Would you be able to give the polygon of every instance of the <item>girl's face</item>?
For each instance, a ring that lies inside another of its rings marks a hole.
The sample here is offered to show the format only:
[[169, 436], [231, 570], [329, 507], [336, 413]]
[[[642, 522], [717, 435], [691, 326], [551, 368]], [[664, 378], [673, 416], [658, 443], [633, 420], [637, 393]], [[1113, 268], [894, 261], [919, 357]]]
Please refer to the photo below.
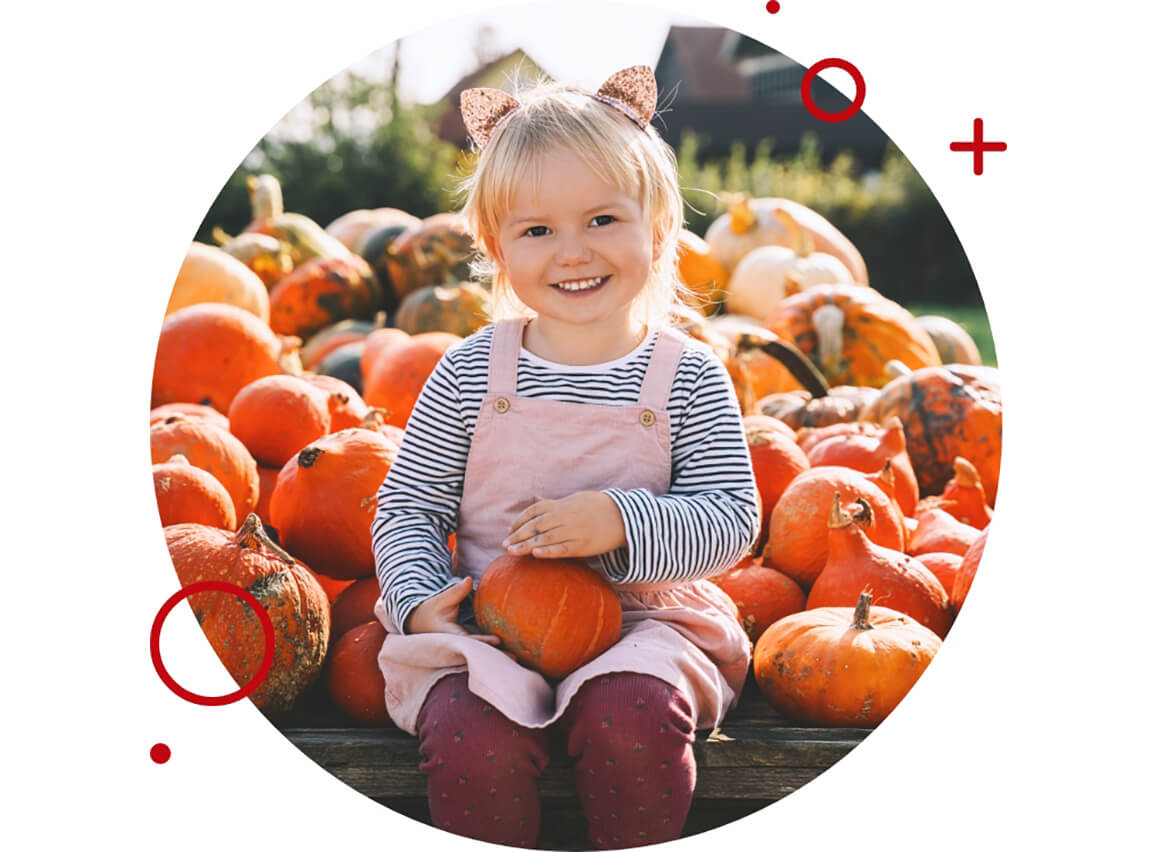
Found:
[[604, 340], [631, 333], [630, 308], [645, 284], [651, 265], [660, 252], [638, 201], [597, 176], [574, 153], [558, 147], [540, 156], [538, 193], [529, 177], [518, 186], [512, 207], [502, 222], [496, 240], [488, 243], [498, 265], [505, 272], [518, 298], [539, 315], [537, 320], [544, 334], [596, 333]]

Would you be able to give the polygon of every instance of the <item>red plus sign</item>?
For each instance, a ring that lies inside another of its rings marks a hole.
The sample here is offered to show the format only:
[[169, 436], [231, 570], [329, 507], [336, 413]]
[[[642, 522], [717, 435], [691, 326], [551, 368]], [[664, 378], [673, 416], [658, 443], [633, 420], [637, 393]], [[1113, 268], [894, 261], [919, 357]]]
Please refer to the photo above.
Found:
[[983, 171], [983, 154], [987, 151], [1004, 151], [1008, 148], [1006, 142], [989, 142], [983, 141], [983, 123], [981, 118], [975, 118], [973, 123], [974, 131], [974, 137], [972, 141], [966, 142], [950, 142], [950, 151], [973, 151], [974, 174], [981, 175]]

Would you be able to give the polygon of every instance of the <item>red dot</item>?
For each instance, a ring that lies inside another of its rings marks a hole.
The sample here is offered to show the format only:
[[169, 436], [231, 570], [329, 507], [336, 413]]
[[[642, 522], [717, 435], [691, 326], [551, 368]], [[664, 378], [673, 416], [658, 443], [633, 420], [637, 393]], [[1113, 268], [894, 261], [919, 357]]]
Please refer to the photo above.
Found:
[[155, 763], [162, 764], [167, 762], [171, 756], [171, 750], [165, 743], [156, 743], [150, 750], [150, 757]]
[[774, 14], [780, 11], [780, 3], [775, 0], [770, 0], [766, 5], [766, 9], [768, 13]]

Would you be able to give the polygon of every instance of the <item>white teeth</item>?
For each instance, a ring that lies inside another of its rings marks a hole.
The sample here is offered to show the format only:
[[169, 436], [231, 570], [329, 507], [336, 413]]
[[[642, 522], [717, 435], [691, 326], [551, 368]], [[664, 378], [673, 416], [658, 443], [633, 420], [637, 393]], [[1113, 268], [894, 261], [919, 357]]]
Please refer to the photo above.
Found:
[[569, 291], [574, 291], [590, 289], [596, 286], [605, 279], [604, 277], [594, 278], [571, 282], [562, 282], [552, 285]]

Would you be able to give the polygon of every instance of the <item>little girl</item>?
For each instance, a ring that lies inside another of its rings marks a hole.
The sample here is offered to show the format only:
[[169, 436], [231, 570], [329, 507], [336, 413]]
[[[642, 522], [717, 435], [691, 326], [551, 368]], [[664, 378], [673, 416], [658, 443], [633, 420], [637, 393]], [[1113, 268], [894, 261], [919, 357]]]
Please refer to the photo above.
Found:
[[[683, 217], [674, 153], [650, 126], [657, 93], [651, 69], [641, 65], [613, 74], [595, 94], [571, 85], [543, 84], [518, 99], [491, 88], [464, 91], [461, 112], [480, 153], [474, 170], [464, 183], [466, 218], [491, 275], [496, 321], [450, 349], [436, 366], [412, 413], [397, 457], [379, 493], [372, 537], [382, 595], [375, 612], [389, 632], [379, 655], [389, 713], [399, 727], [418, 736], [433, 825], [477, 840], [534, 847], [539, 829], [537, 778], [547, 762], [549, 730], [565, 737], [593, 847], [622, 848], [676, 839], [683, 829], [695, 785], [694, 731], [717, 725], [737, 698], [747, 672], [750, 647], [729, 599], [705, 578], [735, 565], [754, 543], [759, 524], [757, 495], [736, 397], [724, 366], [711, 352], [669, 327], [677, 293], [676, 244]], [[473, 624], [471, 590], [491, 561], [503, 554], [580, 558], [612, 583], [623, 605], [623, 629], [617, 645], [556, 683], [519, 664]]]

